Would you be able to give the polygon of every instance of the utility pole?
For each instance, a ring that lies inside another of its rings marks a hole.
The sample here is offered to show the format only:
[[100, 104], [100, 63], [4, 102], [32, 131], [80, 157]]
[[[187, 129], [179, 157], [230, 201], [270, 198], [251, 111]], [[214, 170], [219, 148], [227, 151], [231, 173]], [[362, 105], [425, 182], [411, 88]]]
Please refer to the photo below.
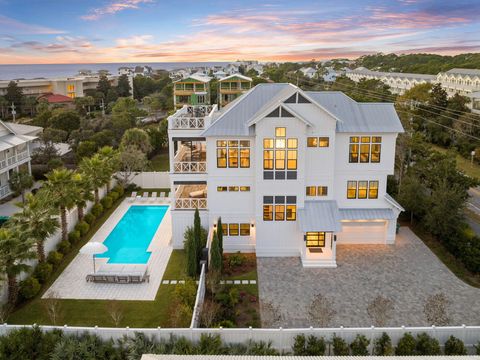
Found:
[[15, 105], [12, 101], [11, 109], [11, 113], [13, 117], [13, 122], [17, 121], [16, 120], [16, 114]]

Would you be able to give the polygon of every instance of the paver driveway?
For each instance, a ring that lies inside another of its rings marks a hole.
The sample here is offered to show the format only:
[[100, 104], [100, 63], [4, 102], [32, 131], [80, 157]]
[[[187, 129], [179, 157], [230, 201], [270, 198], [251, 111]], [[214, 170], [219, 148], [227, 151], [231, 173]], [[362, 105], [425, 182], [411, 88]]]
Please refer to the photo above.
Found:
[[395, 245], [337, 245], [337, 269], [313, 269], [303, 268], [299, 258], [257, 258], [260, 299], [269, 302], [278, 307], [285, 319], [286, 327], [303, 327], [312, 325], [307, 316], [308, 307], [316, 293], [320, 293], [331, 298], [337, 314], [331, 326], [372, 326], [366, 310], [369, 302], [377, 295], [389, 296], [395, 303], [394, 317], [389, 325], [421, 326], [428, 325], [423, 312], [423, 306], [427, 296], [442, 291], [451, 299], [450, 316], [452, 325], [480, 325], [480, 290], [464, 283], [448, 270], [411, 230], [402, 226]]

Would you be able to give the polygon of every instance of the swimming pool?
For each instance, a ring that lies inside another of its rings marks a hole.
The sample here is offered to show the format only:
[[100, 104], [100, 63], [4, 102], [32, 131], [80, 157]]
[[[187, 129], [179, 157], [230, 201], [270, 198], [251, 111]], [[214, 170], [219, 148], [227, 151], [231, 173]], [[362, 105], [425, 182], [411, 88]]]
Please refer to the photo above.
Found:
[[96, 258], [109, 258], [108, 263], [121, 264], [147, 264], [151, 253], [147, 251], [152, 240], [168, 209], [168, 206], [146, 206], [132, 205], [129, 208], [103, 243], [109, 250], [102, 254], [96, 255]]

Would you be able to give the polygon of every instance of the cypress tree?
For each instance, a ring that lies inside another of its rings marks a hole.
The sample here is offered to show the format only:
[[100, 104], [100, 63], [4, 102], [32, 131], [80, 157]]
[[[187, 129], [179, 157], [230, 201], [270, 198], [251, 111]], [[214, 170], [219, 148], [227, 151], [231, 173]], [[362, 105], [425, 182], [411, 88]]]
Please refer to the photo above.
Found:
[[223, 231], [221, 217], [219, 217], [217, 223], [217, 234], [219, 242], [220, 253], [223, 257]]
[[196, 258], [198, 263], [200, 262], [201, 258], [202, 245], [201, 242], [201, 221], [199, 213], [198, 208], [195, 210], [194, 219], [194, 249]]
[[213, 236], [211, 247], [211, 268], [216, 271], [220, 272], [221, 270], [222, 264], [222, 260], [220, 251], [219, 244], [218, 236], [216, 231], [214, 231]]
[[187, 276], [191, 277], [195, 277], [197, 274], [197, 263], [198, 265], [196, 254], [194, 243], [194, 237], [192, 236], [192, 232], [187, 229], [186, 233], [185, 244], [186, 258], [187, 256], [186, 270]]

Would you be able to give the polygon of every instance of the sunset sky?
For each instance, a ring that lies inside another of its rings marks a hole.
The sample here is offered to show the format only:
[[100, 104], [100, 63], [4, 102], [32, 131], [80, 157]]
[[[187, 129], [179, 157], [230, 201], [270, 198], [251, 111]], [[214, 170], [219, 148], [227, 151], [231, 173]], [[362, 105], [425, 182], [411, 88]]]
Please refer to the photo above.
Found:
[[311, 1], [306, 0], [268, 1], [197, 0], [193, 1], [140, 0], [0, 0], [0, 64], [125, 62], [222, 61], [242, 59], [254, 59], [262, 61], [295, 61], [341, 57], [355, 58], [363, 54], [379, 52], [394, 52], [399, 53], [422, 52], [449, 54], [480, 51], [480, 0], [429, 1], [415, 0], [387, 0], [381, 1], [343, 0]]

